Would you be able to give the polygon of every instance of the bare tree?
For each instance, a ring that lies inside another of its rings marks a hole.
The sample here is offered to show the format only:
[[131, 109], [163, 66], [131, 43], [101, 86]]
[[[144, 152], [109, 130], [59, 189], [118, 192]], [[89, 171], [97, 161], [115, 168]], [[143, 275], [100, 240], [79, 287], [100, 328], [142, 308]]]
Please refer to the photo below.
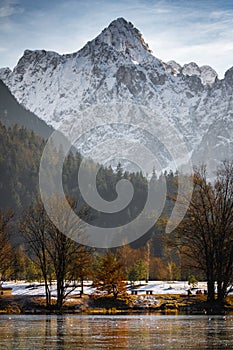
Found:
[[30, 257], [33, 261], [40, 269], [44, 280], [45, 286], [46, 302], [46, 306], [49, 307], [50, 305], [50, 294], [49, 277], [51, 273], [51, 259], [48, 253], [47, 248], [49, 236], [48, 235], [48, 218], [42, 202], [38, 201], [35, 206], [28, 211], [24, 212], [22, 221], [20, 225], [20, 231], [24, 238], [29, 248]]
[[[48, 202], [50, 209], [50, 217], [54, 222], [50, 221], [47, 230], [49, 239], [48, 239], [46, 248], [52, 262], [55, 274], [57, 286], [57, 308], [61, 309], [65, 298], [78, 286], [76, 279], [83, 275], [85, 267], [80, 263], [87, 264], [86, 259], [90, 259], [89, 250], [71, 238], [77, 239], [78, 235], [80, 237], [83, 233], [79, 224], [82, 220], [71, 219], [70, 213], [75, 206], [75, 202], [68, 197], [65, 199], [58, 195], [54, 195]], [[64, 210], [64, 200], [68, 201], [70, 208], [69, 210]], [[53, 222], [59, 223], [59, 226], [63, 228], [66, 234], [63, 234]]]
[[49, 228], [48, 233], [50, 238], [47, 244], [47, 250], [53, 265], [54, 270], [56, 279], [57, 289], [57, 309], [61, 309], [63, 304], [64, 300], [69, 293], [78, 286], [74, 283], [72, 289], [69, 288], [71, 283], [75, 278], [77, 274], [74, 268], [74, 262], [77, 258], [79, 245], [71, 239], [58, 230], [52, 223]]
[[[60, 197], [56, 195], [49, 202], [51, 209], [50, 213], [55, 222], [62, 222], [63, 226], [67, 225], [67, 229], [66, 232], [69, 232], [69, 237], [61, 232], [48, 216], [43, 204], [39, 201], [31, 210], [25, 213], [20, 228], [20, 230], [25, 238], [27, 243], [31, 250], [31, 257], [36, 265], [38, 264], [42, 273], [45, 283], [46, 305], [50, 307], [50, 287], [51, 273], [53, 273], [55, 277], [57, 286], [57, 308], [61, 309], [65, 298], [70, 293], [78, 286], [76, 283], [76, 279], [80, 274], [83, 267], [80, 262], [84, 262], [84, 257], [85, 248], [71, 239], [74, 232], [76, 238], [78, 228], [69, 221], [69, 216], [63, 209], [62, 201]], [[71, 206], [74, 206], [74, 202], [69, 200]], [[70, 287], [71, 282], [73, 282], [72, 287]], [[79, 264], [75, 263], [79, 260]]]
[[178, 239], [181, 246], [181, 252], [188, 256], [194, 267], [197, 267], [203, 271], [207, 279], [208, 295], [208, 299], [211, 303], [215, 302], [215, 282], [217, 282], [217, 288], [218, 296], [217, 301], [219, 304], [223, 303], [226, 296], [228, 287], [232, 281], [233, 271], [233, 238], [232, 234], [233, 226], [233, 162], [224, 162], [218, 171], [217, 178], [213, 183], [208, 182], [205, 167], [195, 171], [194, 178], [194, 189], [193, 194], [186, 217], [178, 228]]
[[219, 303], [223, 302], [226, 295], [228, 287], [233, 283], [233, 162], [224, 162], [222, 166], [218, 171], [217, 178], [214, 189], [215, 191], [215, 200], [216, 218], [215, 222], [216, 228], [217, 238], [215, 242], [216, 251], [215, 261], [216, 259], [216, 275], [218, 298]]
[[75, 280], [80, 281], [81, 285], [81, 296], [84, 292], [84, 280], [89, 278], [92, 274], [92, 265], [94, 249], [90, 247], [84, 246], [79, 246], [78, 249], [78, 253], [76, 258], [77, 259], [73, 261], [73, 268], [74, 270], [72, 274], [73, 275]]

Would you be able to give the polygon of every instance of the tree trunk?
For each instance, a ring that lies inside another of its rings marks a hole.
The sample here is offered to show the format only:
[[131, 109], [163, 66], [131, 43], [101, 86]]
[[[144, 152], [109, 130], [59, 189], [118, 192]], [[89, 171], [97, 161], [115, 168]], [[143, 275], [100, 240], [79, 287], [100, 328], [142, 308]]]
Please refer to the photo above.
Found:
[[226, 287], [225, 283], [224, 283], [220, 281], [218, 281], [217, 284], [217, 294], [218, 292], [217, 300], [219, 304], [224, 304], [227, 290], [226, 291]]
[[46, 308], [49, 308], [50, 306], [51, 299], [50, 295], [50, 291], [47, 280], [45, 282], [45, 286], [46, 300]]
[[43, 275], [45, 286], [46, 303], [46, 308], [49, 308], [50, 306], [51, 299], [50, 296], [50, 291], [48, 282], [47, 275], [46, 271], [43, 271]]
[[64, 294], [64, 290], [63, 279], [61, 278], [57, 278], [57, 303], [56, 305], [58, 310], [61, 310], [63, 304]]
[[80, 296], [82, 296], [84, 292], [84, 279], [82, 275], [81, 278], [81, 289]]
[[215, 299], [215, 282], [213, 280], [208, 280], [207, 282], [207, 286], [208, 296], [207, 298], [208, 302], [213, 303], [214, 303]]

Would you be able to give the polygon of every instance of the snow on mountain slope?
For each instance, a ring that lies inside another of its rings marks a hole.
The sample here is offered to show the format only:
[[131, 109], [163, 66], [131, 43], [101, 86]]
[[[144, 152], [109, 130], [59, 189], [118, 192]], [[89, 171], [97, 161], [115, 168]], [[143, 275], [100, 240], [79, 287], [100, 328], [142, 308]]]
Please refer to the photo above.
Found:
[[[154, 127], [163, 120], [165, 132], [167, 123], [176, 129], [185, 141], [195, 164], [210, 160], [213, 168], [219, 160], [231, 157], [233, 146], [232, 121], [233, 68], [227, 71], [224, 80], [218, 80], [216, 72], [209, 66], [200, 67], [193, 62], [183, 66], [173, 61], [165, 63], [152, 55], [151, 51], [140, 33], [131, 23], [120, 18], [114, 21], [93, 40], [89, 42], [80, 50], [74, 54], [60, 55], [54, 52], [39, 50], [34, 51], [26, 50], [12, 73], [8, 68], [0, 70], [0, 78], [5, 82], [19, 102], [55, 128], [61, 127], [68, 128], [77, 123], [91, 125], [94, 115], [82, 112], [91, 106], [104, 106], [102, 113], [106, 113], [106, 106], [111, 110], [110, 114], [119, 115], [118, 121], [124, 124], [124, 116], [128, 116], [134, 105], [145, 107], [153, 113], [143, 117], [148, 119], [148, 125], [152, 122]], [[94, 147], [99, 139], [108, 135], [116, 134], [113, 126], [109, 125], [100, 129], [94, 130], [81, 140], [80, 148], [84, 151], [89, 147]], [[138, 139], [145, 143], [147, 147], [151, 142], [150, 138], [139, 132], [129, 128], [125, 133], [129, 139]], [[157, 143], [154, 152], [158, 152], [164, 160], [164, 167], [170, 166], [170, 160], [162, 146]], [[131, 118], [131, 122], [142, 120], [137, 115], [139, 108]], [[101, 121], [101, 111], [99, 117]]]
[[217, 74], [215, 70], [209, 66], [206, 65], [204, 66], [199, 67], [196, 63], [192, 62], [188, 64], [185, 64], [181, 70], [183, 75], [190, 76], [197, 76], [200, 78], [203, 85], [212, 84], [214, 83], [217, 77]]

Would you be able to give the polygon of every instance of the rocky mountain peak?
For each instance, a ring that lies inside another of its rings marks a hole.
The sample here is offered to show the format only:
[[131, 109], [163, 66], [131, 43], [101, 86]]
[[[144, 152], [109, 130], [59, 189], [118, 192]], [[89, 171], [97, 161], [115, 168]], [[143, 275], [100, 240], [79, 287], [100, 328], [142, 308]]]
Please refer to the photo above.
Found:
[[204, 65], [200, 67], [194, 62], [189, 62], [191, 63], [186, 64], [182, 67], [180, 64], [173, 60], [170, 61], [164, 64], [167, 72], [171, 72], [175, 75], [183, 74], [181, 75], [191, 77], [195, 76], [198, 77], [203, 85], [211, 85], [217, 80], [218, 76], [217, 72], [211, 67], [207, 65]]
[[3, 67], [5, 68], [0, 68], [0, 79], [4, 81], [6, 80], [11, 76], [12, 72], [9, 67]]
[[195, 62], [191, 62], [189, 63], [184, 65], [182, 69], [182, 74], [186, 76], [196, 76], [200, 78], [203, 85], [209, 85], [213, 84], [216, 80], [218, 76], [215, 70], [211, 67], [207, 65], [206, 65], [199, 67]]
[[226, 71], [225, 76], [225, 80], [228, 84], [233, 85], [233, 67], [232, 67]]
[[210, 85], [214, 83], [218, 78], [218, 75], [216, 71], [211, 67], [207, 65], [204, 65], [200, 67], [201, 75], [201, 79], [203, 84], [205, 85], [209, 84]]
[[147, 54], [152, 52], [149, 47], [145, 42], [143, 37], [140, 31], [136, 28], [134, 26], [131, 22], [127, 22], [124, 18], [119, 18], [111, 22], [109, 26], [102, 31], [100, 35], [98, 35], [96, 39], [93, 40], [94, 44], [97, 45], [103, 43], [107, 44], [109, 46], [113, 49], [117, 51], [134, 60], [140, 60]]
[[44, 62], [48, 63], [55, 58], [59, 59], [61, 56], [57, 53], [52, 51], [40, 50], [33, 50], [26, 49], [23, 55], [18, 62], [16, 68], [22, 66], [28, 66], [33, 63], [35, 65], [39, 64], [40, 62]]
[[169, 72], [171, 72], [176, 75], [179, 74], [180, 74], [180, 73], [182, 69], [181, 65], [179, 64], [175, 61], [174, 60], [170, 60], [170, 61], [166, 63], [166, 70]]
[[[233, 67], [227, 71], [223, 80], [217, 82], [217, 74], [210, 66], [198, 66], [194, 61], [183, 66], [174, 61], [163, 62], [152, 55], [140, 32], [129, 22], [122, 18], [117, 18], [93, 40], [89, 42], [79, 51], [72, 54], [60, 55], [54, 52], [42, 50], [26, 51], [12, 72], [5, 68], [0, 70], [0, 77], [8, 87], [19, 102], [55, 128], [66, 126], [67, 130], [77, 122], [83, 124], [92, 126], [94, 118], [92, 114], [88, 115], [83, 112], [91, 106], [100, 106], [100, 115], [110, 120], [113, 115], [119, 116], [119, 107], [123, 116], [132, 115], [132, 124], [136, 124], [143, 115], [143, 124], [146, 119], [152, 126], [164, 122], [164, 130], [169, 130], [169, 123], [175, 127], [178, 132], [182, 134], [192, 155], [194, 164], [205, 163], [211, 158], [214, 164], [223, 159], [227, 159], [228, 153], [232, 158], [233, 136], [232, 116], [233, 104], [232, 94], [233, 78]], [[107, 135], [115, 135], [115, 130], [103, 129], [98, 135], [91, 132], [88, 149], [97, 144], [100, 137]], [[140, 111], [138, 115], [131, 111], [131, 105], [142, 106], [153, 112], [153, 117], [147, 117]], [[127, 137], [151, 144], [151, 138], [142, 136], [135, 132]], [[160, 152], [166, 164], [163, 168], [168, 168], [170, 159], [162, 149], [157, 150], [155, 145], [155, 152]], [[80, 143], [80, 150], [85, 153], [85, 141]], [[103, 106], [111, 106], [108, 115]]]

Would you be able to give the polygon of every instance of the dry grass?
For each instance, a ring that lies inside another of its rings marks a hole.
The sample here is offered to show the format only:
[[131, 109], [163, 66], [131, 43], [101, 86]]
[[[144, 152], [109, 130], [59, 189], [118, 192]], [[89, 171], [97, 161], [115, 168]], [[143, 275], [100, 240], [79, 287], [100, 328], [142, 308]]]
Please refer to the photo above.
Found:
[[[136, 310], [136, 301], [140, 295], [132, 295], [120, 296], [116, 299], [111, 296], [104, 296], [93, 298], [91, 298], [87, 295], [83, 295], [82, 298], [70, 298], [65, 301], [63, 311], [70, 313], [82, 312], [87, 313], [97, 313], [103, 311], [103, 313], [107, 313], [130, 312]], [[190, 295], [192, 296], [173, 294], [154, 294], [153, 297], [157, 302], [156, 307], [147, 308], [146, 311], [157, 311], [161, 310], [165, 312], [169, 311], [173, 312], [178, 311], [191, 312], [190, 310], [205, 312], [207, 298], [206, 295]], [[40, 297], [18, 296], [0, 296], [0, 314], [16, 314], [30, 312], [46, 312], [46, 307], [45, 298]], [[232, 312], [233, 312], [233, 295], [231, 295], [226, 298], [226, 310]], [[52, 304], [55, 308], [56, 300], [52, 298]]]

